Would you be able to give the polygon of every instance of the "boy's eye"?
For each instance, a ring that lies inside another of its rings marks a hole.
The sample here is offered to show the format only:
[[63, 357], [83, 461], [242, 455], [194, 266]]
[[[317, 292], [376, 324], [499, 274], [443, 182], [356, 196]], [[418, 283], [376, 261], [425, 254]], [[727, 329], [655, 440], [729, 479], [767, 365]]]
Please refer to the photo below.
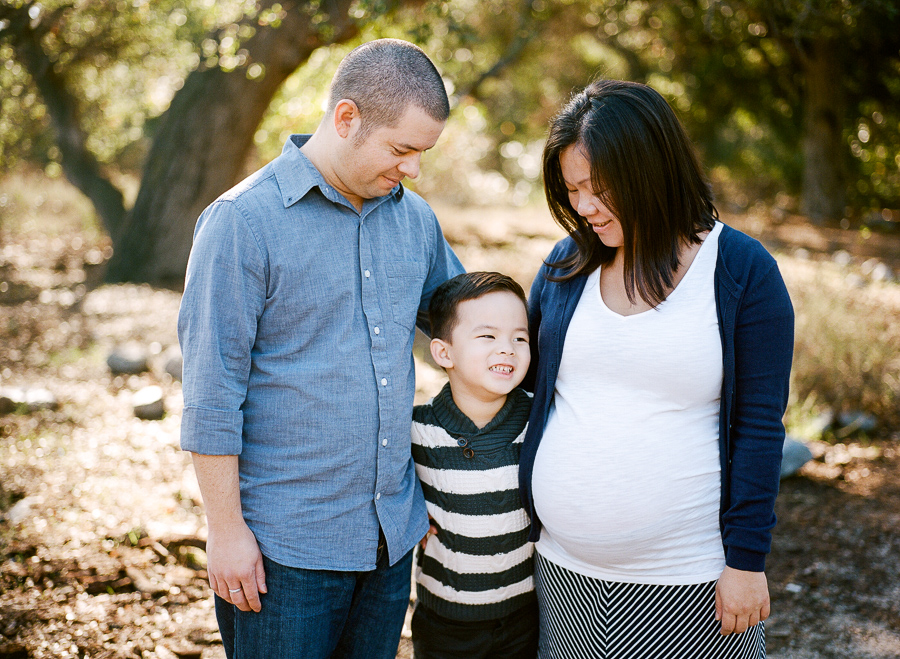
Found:
[[480, 335], [476, 338], [484, 338], [493, 339], [494, 337], [493, 335], [485, 334], [484, 335]]
[[528, 343], [528, 338], [526, 337], [517, 337], [515, 340], [519, 342]]

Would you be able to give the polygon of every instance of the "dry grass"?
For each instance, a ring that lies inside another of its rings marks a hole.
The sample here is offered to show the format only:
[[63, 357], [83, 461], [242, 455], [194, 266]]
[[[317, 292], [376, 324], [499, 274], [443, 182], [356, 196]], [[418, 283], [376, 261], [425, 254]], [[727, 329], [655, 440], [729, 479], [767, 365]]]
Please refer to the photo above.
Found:
[[812, 262], [782, 257], [780, 263], [795, 306], [796, 320], [795, 354], [792, 377], [792, 403], [787, 420], [798, 430], [811, 418], [823, 414], [864, 411], [878, 418], [881, 432], [900, 430], [900, 285], [894, 283], [868, 282], [853, 268], [828, 262]]

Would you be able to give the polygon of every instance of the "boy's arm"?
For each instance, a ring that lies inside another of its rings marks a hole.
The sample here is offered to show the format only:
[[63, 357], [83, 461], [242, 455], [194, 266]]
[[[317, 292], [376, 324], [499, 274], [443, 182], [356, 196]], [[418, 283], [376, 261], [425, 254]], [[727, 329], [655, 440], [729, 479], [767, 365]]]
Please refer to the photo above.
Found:
[[[423, 553], [426, 548], [428, 541], [430, 535], [437, 535], [437, 528], [434, 523], [432, 515], [428, 514], [429, 524], [429, 529], [420, 541], [420, 546]], [[413, 412], [413, 421], [411, 431], [411, 443], [414, 445], [419, 443], [417, 434], [415, 416], [427, 407], [424, 405], [419, 405], [414, 407]], [[415, 459], [415, 450], [413, 450], [413, 457], [416, 468], [416, 480], [421, 488], [421, 483], [419, 479], [418, 470], [419, 464]], [[430, 405], [433, 399], [430, 399], [426, 405]]]

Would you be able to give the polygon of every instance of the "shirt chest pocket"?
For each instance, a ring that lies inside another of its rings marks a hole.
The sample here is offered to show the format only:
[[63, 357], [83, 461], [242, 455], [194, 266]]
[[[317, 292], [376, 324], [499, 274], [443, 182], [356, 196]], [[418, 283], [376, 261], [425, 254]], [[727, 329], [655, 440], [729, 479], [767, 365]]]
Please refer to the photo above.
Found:
[[387, 269], [391, 313], [395, 323], [409, 330], [414, 330], [426, 274], [426, 264], [421, 262], [406, 260], [390, 262]]

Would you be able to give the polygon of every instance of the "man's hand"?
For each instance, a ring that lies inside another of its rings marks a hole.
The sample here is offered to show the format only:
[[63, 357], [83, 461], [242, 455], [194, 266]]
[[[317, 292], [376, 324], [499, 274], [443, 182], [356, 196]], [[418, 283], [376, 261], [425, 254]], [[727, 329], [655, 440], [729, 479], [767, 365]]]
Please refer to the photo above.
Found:
[[262, 555], [259, 550], [255, 537], [245, 523], [241, 522], [232, 528], [217, 530], [210, 528], [207, 544], [208, 574], [211, 587], [218, 596], [236, 606], [241, 610], [259, 612], [261, 608], [259, 593], [267, 593]]
[[716, 619], [721, 621], [721, 634], [742, 633], [762, 620], [767, 619], [770, 613], [770, 601], [765, 573], [744, 571], [726, 567], [717, 582], [715, 602]]
[[437, 535], [437, 528], [434, 523], [432, 515], [428, 515], [429, 519], [429, 529], [424, 537], [420, 541], [420, 546], [423, 551], [426, 549], [427, 543], [430, 535]]
[[236, 606], [243, 611], [261, 611], [260, 593], [267, 593], [262, 556], [254, 535], [245, 522], [241, 512], [238, 469], [238, 457], [234, 455], [205, 455], [192, 453], [193, 464], [206, 508], [208, 526], [207, 555], [207, 569], [211, 587], [218, 596]]

